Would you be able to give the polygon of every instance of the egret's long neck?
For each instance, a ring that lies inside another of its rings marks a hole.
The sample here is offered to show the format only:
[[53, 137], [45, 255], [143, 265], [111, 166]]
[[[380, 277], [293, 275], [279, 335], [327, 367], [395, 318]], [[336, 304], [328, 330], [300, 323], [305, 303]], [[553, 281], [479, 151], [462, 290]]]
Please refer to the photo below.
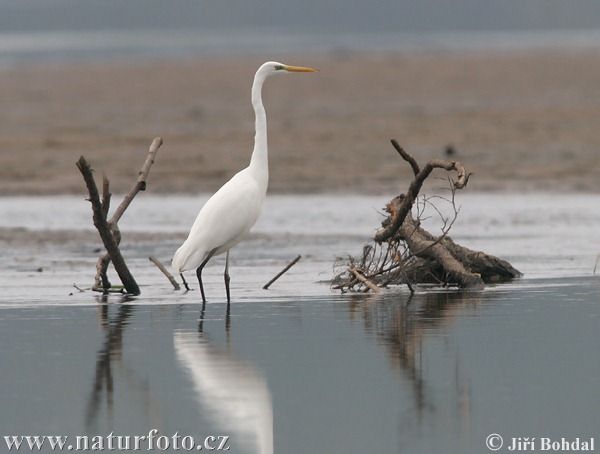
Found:
[[266, 191], [268, 183], [268, 156], [267, 133], [267, 128], [266, 113], [262, 101], [262, 88], [265, 78], [262, 74], [258, 73], [255, 77], [252, 89], [252, 103], [255, 113], [255, 142], [250, 164], [250, 169], [257, 180], [262, 187]]

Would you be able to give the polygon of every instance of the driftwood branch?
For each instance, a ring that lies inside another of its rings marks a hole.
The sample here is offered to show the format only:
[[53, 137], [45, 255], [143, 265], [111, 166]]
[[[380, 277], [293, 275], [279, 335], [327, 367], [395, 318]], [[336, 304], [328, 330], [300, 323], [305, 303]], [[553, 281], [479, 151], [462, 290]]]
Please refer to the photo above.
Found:
[[103, 291], [107, 292], [111, 288], [111, 284], [107, 276], [107, 272], [110, 261], [110, 257], [108, 253], [100, 257], [99, 256], [96, 266], [96, 274], [94, 284], [92, 287], [93, 290], [99, 291]]
[[483, 288], [485, 285], [480, 275], [473, 273], [468, 269], [437, 239], [420, 227], [409, 213], [406, 217], [404, 222], [397, 233], [399, 239], [405, 241], [411, 252], [417, 257], [435, 262], [443, 269], [446, 276], [446, 282], [458, 283], [459, 287], [472, 289]]
[[93, 213], [93, 222], [99, 233], [102, 241], [127, 292], [137, 296], [140, 292], [139, 287], [128, 268], [123, 257], [113, 234], [104, 214], [98, 190], [93, 175], [91, 168], [83, 156], [81, 156], [77, 165], [86, 183], [90, 197]]
[[[83, 175], [90, 194], [90, 199], [94, 213], [94, 222], [100, 234], [106, 249], [107, 253], [99, 258], [96, 267], [96, 275], [92, 290], [107, 292], [112, 288], [107, 276], [108, 265], [112, 262], [127, 292], [133, 294], [140, 294], [139, 287], [126, 266], [119, 249], [121, 238], [121, 233], [118, 226], [118, 222], [139, 191], [146, 190], [146, 180], [159, 148], [163, 143], [161, 138], [155, 138], [151, 144], [145, 161], [139, 173], [136, 181], [110, 219], [108, 219], [111, 197], [108, 178], [103, 175], [102, 201], [100, 201], [97, 188], [89, 165], [82, 155], [77, 165]], [[102, 226], [98, 228], [97, 222]], [[106, 233], [107, 228], [110, 235]]]
[[123, 214], [139, 191], [144, 191], [146, 188], [146, 182], [150, 169], [154, 162], [156, 154], [163, 142], [161, 138], [155, 138], [151, 144], [145, 161], [138, 175], [138, 178], [112, 216], [109, 222], [111, 225], [116, 225], [119, 221]]
[[456, 171], [458, 175], [458, 179], [453, 184], [456, 189], [461, 189], [466, 186], [470, 175], [466, 171], [461, 163], [457, 161], [450, 161], [438, 159], [431, 159], [421, 170], [412, 156], [407, 153], [398, 145], [396, 141], [392, 141], [392, 143], [401, 156], [410, 164], [415, 174], [415, 178], [411, 183], [401, 205], [397, 206], [392, 221], [387, 226], [376, 233], [374, 239], [377, 243], [381, 243], [392, 237], [399, 229], [407, 215], [411, 210], [425, 180], [435, 168], [440, 168], [449, 171]]
[[416, 176], [420, 173], [420, 168], [418, 164], [412, 155], [408, 154], [399, 144], [395, 139], [392, 139], [391, 142], [393, 146], [400, 155], [406, 161], [410, 164], [414, 174]]
[[106, 175], [103, 175], [103, 188], [101, 206], [102, 204], [102, 212], [105, 219], [108, 219], [108, 214], [110, 207], [111, 194], [109, 187], [109, 181]]

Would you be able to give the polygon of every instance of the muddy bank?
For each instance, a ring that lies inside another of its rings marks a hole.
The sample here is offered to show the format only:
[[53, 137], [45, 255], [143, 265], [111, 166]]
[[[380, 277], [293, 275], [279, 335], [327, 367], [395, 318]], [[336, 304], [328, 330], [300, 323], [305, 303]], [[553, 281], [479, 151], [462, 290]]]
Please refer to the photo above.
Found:
[[[474, 173], [469, 190], [547, 190], [600, 191], [598, 151], [600, 144], [600, 53], [531, 51], [515, 53], [462, 53], [411, 55], [351, 55], [332, 57], [294, 57], [290, 63], [319, 67], [320, 74], [288, 76], [267, 81], [264, 96], [270, 127], [271, 192], [396, 192], [409, 175], [409, 169], [396, 156], [388, 140], [394, 137], [420, 161], [432, 156], [442, 156], [450, 143], [456, 151], [452, 159], [459, 159]], [[137, 174], [153, 136], [162, 136], [165, 143], [151, 172], [149, 189], [154, 192], [210, 192], [248, 162], [252, 146], [253, 114], [249, 100], [249, 89], [254, 72], [261, 62], [253, 58], [218, 58], [195, 61], [169, 61], [9, 67], [0, 71], [0, 194], [41, 194], [84, 193], [83, 181], [74, 163], [83, 153], [98, 173], [106, 170], [115, 192], [125, 192]]]

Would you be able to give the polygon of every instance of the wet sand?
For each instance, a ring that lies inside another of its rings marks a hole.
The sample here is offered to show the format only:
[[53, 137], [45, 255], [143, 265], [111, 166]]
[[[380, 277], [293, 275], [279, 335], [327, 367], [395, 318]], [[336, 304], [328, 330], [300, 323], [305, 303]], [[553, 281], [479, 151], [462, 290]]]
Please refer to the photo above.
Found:
[[[319, 67], [319, 74], [293, 75], [268, 80], [263, 93], [269, 121], [271, 192], [325, 192], [358, 193], [397, 192], [405, 188], [411, 171], [388, 143], [394, 137], [422, 163], [431, 157], [444, 157], [447, 145], [454, 147], [453, 160], [460, 160], [473, 175], [468, 190], [511, 190], [600, 191], [600, 52], [550, 51], [375, 55], [296, 56], [289, 58], [275, 56], [289, 63]], [[13, 66], [0, 69], [0, 195], [85, 193], [84, 183], [74, 163], [83, 153], [98, 173], [107, 172], [114, 192], [125, 192], [135, 179], [153, 137], [160, 136], [165, 140], [149, 178], [149, 192], [212, 192], [250, 160], [253, 132], [253, 112], [248, 98], [253, 74], [262, 61], [250, 57], [177, 60]]]

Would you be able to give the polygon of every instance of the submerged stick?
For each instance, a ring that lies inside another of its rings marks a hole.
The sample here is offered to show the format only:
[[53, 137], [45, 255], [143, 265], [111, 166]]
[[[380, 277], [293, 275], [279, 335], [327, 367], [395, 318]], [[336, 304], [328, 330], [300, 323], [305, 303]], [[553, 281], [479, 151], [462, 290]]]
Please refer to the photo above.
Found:
[[151, 256], [150, 255], [149, 260], [153, 262], [159, 269], [169, 280], [173, 286], [175, 290], [180, 290], [180, 286], [173, 276], [155, 256]]
[[294, 259], [280, 272], [274, 277], [266, 284], [263, 287], [263, 289], [268, 289], [270, 285], [274, 283], [277, 280], [301, 259], [301, 255], [299, 255]]

